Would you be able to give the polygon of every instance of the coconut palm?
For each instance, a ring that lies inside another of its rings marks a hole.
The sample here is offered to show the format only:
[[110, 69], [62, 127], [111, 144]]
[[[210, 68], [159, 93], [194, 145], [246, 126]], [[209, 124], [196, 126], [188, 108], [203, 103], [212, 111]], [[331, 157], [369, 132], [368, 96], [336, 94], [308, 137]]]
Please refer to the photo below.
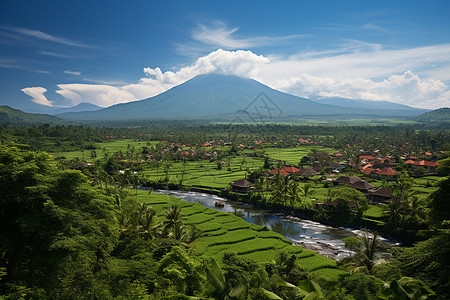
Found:
[[160, 223], [160, 227], [162, 228], [163, 233], [169, 235], [172, 231], [172, 235], [179, 236], [181, 233], [181, 228], [183, 224], [183, 218], [181, 212], [181, 210], [179, 206], [175, 204], [171, 204], [167, 210], [165, 212], [165, 220], [164, 220]]
[[265, 190], [267, 178], [265, 176], [261, 176], [256, 180], [255, 185], [256, 190], [259, 196], [261, 196], [262, 193], [263, 195]]
[[307, 205], [308, 201], [307, 203], [308, 198], [313, 192], [313, 186], [310, 184], [308, 183], [304, 185], [303, 188], [300, 188], [300, 193], [304, 198], [304, 205]]
[[397, 230], [402, 221], [402, 216], [403, 206], [400, 200], [395, 198], [387, 204], [382, 204], [383, 210], [383, 216], [387, 218], [387, 222], [391, 225], [392, 229]]
[[282, 202], [284, 206], [286, 206], [287, 198], [288, 193], [289, 193], [291, 181], [290, 182], [291, 177], [289, 176], [284, 176], [275, 182], [275, 192], [274, 199]]
[[289, 187], [289, 197], [292, 208], [294, 208], [298, 200], [300, 200], [299, 194], [301, 190], [298, 183], [294, 181]]
[[344, 239], [347, 248], [352, 251], [356, 252], [356, 254], [350, 257], [345, 258], [338, 263], [351, 273], [362, 272], [372, 274], [373, 267], [375, 262], [377, 250], [381, 247], [379, 237], [377, 232], [374, 232], [372, 236], [370, 234], [364, 233], [364, 235], [358, 239], [353, 237], [347, 238]]

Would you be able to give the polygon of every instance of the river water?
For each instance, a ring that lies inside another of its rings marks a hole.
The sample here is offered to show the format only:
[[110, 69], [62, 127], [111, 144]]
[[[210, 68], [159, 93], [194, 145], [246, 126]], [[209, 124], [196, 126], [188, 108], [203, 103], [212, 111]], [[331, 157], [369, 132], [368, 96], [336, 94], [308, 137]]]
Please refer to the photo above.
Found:
[[[320, 223], [280, 213], [274, 213], [264, 209], [260, 209], [256, 208], [251, 205], [229, 200], [212, 194], [187, 191], [161, 190], [155, 190], [154, 193], [169, 195], [179, 198], [187, 202], [203, 204], [203, 206], [225, 212], [233, 213], [241, 217], [248, 222], [267, 227], [289, 239], [295, 244], [314, 251], [324, 256], [338, 260], [348, 256], [353, 253], [345, 248], [345, 243], [341, 240], [346, 237], [363, 235], [363, 231], [349, 228], [328, 226]], [[384, 238], [380, 238], [386, 245], [394, 245], [396, 244]], [[215, 207], [215, 201], [225, 202], [223, 207]]]

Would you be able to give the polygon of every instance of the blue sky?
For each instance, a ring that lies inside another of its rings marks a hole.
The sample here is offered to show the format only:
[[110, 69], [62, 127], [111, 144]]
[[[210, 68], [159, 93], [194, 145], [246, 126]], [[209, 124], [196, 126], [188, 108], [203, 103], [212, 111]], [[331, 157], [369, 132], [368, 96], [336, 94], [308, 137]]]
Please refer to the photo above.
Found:
[[288, 1], [282, 2], [238, 1], [133, 1], [2, 1], [0, 12], [0, 103], [27, 110], [75, 105], [83, 101], [103, 106], [151, 97], [199, 74], [214, 72], [250, 77], [277, 89], [308, 98], [337, 96], [357, 99], [384, 100], [425, 108], [437, 108], [450, 105], [450, 1]]

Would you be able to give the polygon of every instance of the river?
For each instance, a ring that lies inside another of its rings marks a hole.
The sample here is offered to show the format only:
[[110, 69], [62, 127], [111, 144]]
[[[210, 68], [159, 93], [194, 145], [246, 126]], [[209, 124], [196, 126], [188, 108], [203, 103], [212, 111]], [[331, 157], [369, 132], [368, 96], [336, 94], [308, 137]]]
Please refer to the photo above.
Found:
[[[268, 210], [255, 208], [251, 205], [226, 199], [211, 194], [187, 191], [163, 190], [155, 190], [154, 193], [169, 195], [176, 197], [188, 202], [201, 204], [206, 207], [225, 212], [233, 213], [241, 217], [248, 222], [267, 227], [289, 239], [295, 244], [314, 251], [322, 255], [333, 259], [338, 260], [350, 255], [353, 253], [345, 248], [345, 244], [341, 239], [351, 236], [359, 236], [363, 234], [363, 231], [342, 227], [334, 227], [317, 222], [296, 217], [280, 213], [273, 213]], [[387, 239], [380, 237], [384, 244], [389, 245], [397, 245]], [[215, 201], [225, 202], [223, 207], [215, 207]]]

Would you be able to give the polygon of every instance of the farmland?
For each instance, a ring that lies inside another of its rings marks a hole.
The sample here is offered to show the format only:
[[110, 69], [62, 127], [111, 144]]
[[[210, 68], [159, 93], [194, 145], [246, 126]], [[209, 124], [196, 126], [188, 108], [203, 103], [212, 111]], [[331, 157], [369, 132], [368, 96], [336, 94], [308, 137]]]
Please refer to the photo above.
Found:
[[271, 231], [267, 231], [261, 226], [253, 224], [249, 224], [237, 216], [204, 207], [199, 204], [185, 202], [177, 198], [165, 195], [155, 194], [148, 195], [148, 193], [143, 191], [138, 192], [139, 201], [150, 204], [157, 214], [162, 216], [164, 210], [168, 208], [170, 204], [176, 204], [181, 207], [182, 214], [184, 218], [184, 222], [189, 225], [196, 225], [198, 229], [202, 230], [203, 234], [195, 243], [194, 255], [214, 257], [220, 262], [225, 252], [234, 252], [243, 257], [249, 258], [261, 262], [266, 262], [275, 261], [277, 256], [280, 252], [295, 253], [300, 267], [320, 278], [330, 281], [336, 281], [341, 276], [347, 273], [337, 269], [336, 262], [316, 254], [312, 251], [306, 250], [298, 246], [294, 246], [281, 235]]

